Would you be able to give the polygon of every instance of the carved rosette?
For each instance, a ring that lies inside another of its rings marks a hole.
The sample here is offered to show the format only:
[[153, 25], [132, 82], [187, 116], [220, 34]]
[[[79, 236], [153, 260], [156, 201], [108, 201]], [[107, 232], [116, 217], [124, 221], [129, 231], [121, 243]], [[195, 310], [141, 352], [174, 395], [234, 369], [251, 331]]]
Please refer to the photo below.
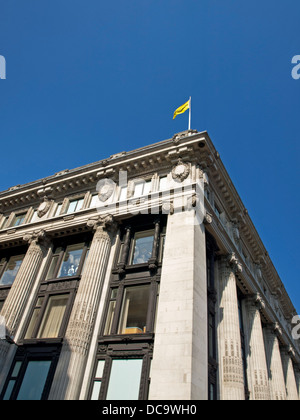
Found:
[[99, 199], [101, 202], [105, 202], [113, 195], [115, 188], [115, 184], [112, 180], [108, 179], [104, 179], [99, 182], [97, 187], [98, 189], [98, 195]]
[[172, 176], [174, 180], [181, 183], [186, 179], [187, 179], [190, 173], [190, 166], [186, 163], [179, 159], [178, 163], [173, 167], [172, 172]]

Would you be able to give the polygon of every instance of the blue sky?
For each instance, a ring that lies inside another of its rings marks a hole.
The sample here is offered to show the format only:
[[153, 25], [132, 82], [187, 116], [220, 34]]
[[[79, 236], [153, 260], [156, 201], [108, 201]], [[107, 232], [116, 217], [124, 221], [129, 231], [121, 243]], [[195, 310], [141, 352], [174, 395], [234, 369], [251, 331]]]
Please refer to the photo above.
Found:
[[0, 53], [7, 61], [7, 79], [0, 81], [0, 132], [2, 155], [0, 170], [0, 190], [42, 178], [64, 169], [70, 169], [105, 158], [117, 152], [130, 150], [172, 137], [174, 133], [185, 130], [188, 124], [188, 112], [172, 120], [173, 111], [192, 95], [192, 129], [208, 131], [299, 313], [300, 309], [300, 285], [296, 267], [298, 262], [299, 204], [299, 105], [300, 80], [291, 78], [292, 57], [300, 54], [300, 1], [256, 0], [238, 2], [231, 0], [89, 0], [12, 0], [8, 2], [2, 1], [0, 19]]

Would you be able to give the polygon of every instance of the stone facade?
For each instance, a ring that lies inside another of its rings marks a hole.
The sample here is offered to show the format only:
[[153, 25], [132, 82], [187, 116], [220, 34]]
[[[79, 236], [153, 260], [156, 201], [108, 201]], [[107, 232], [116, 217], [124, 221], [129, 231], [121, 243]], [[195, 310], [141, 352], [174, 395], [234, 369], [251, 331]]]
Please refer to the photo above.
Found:
[[292, 332], [295, 309], [257, 232], [208, 134], [191, 130], [176, 134], [173, 138], [130, 152], [123, 152], [101, 161], [72, 170], [67, 170], [29, 184], [10, 188], [0, 194], [0, 321], [5, 324], [6, 336], [0, 339], [0, 399], [38, 399], [61, 400], [115, 399], [186, 400], [299, 400], [300, 373], [300, 347]]

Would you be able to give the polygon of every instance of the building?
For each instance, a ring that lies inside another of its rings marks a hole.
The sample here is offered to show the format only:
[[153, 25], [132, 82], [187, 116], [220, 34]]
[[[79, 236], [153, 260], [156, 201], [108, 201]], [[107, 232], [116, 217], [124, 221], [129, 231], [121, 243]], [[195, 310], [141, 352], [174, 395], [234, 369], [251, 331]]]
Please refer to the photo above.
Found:
[[38, 181], [0, 192], [0, 303], [2, 326], [0, 345], [0, 399], [101, 400], [135, 399], [164, 400], [273, 400], [298, 399], [300, 382], [300, 354], [299, 339], [293, 334], [295, 309], [251, 220], [207, 132], [189, 131], [176, 134], [173, 138], [130, 152], [122, 152], [107, 159], [72, 170], [66, 170]]

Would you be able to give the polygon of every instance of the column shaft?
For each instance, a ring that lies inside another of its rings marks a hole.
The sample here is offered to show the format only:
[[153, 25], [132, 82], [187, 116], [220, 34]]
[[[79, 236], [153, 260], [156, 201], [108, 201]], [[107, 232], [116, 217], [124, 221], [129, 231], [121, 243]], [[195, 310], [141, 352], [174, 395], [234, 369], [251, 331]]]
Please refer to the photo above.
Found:
[[268, 376], [265, 348], [260, 314], [259, 309], [264, 305], [258, 294], [246, 300], [247, 316], [247, 330], [248, 352], [247, 362], [250, 397], [251, 400], [270, 400], [271, 398]]
[[74, 400], [78, 399], [88, 352], [98, 308], [110, 254], [112, 238], [112, 234], [115, 229], [116, 225], [111, 216], [100, 216], [97, 221], [93, 220], [88, 222], [90, 226], [94, 226], [95, 232], [85, 269], [81, 279], [79, 287], [71, 314], [58, 364], [49, 397], [50, 400]]
[[236, 280], [235, 275], [235, 271], [238, 267], [236, 262], [227, 257], [223, 257], [219, 262], [219, 294], [220, 302], [219, 306], [220, 310], [219, 319], [220, 319], [219, 328], [219, 355], [220, 369], [219, 367], [221, 398], [223, 400], [245, 400], [245, 390], [242, 355], [240, 326], [239, 317]]
[[297, 386], [295, 376], [293, 364], [292, 359], [290, 354], [291, 350], [290, 348], [286, 348], [288, 349], [283, 349], [281, 353], [283, 365], [283, 369], [285, 378], [287, 396], [287, 400], [299, 400]]
[[[48, 245], [45, 241], [45, 231], [39, 231], [25, 237], [23, 238], [30, 243], [29, 247], [13, 284], [3, 307], [1, 313], [5, 320], [7, 334], [12, 338], [14, 338], [26, 305], [29, 298], [36, 283], [37, 276], [41, 266], [42, 261], [46, 254], [46, 249], [44, 245]], [[0, 342], [0, 373], [8, 351], [8, 347], [5, 342]]]
[[277, 339], [277, 335], [279, 327], [275, 325], [264, 328], [265, 342], [266, 353], [270, 387], [271, 397], [272, 400], [286, 400], [286, 390], [281, 357], [278, 338]]

